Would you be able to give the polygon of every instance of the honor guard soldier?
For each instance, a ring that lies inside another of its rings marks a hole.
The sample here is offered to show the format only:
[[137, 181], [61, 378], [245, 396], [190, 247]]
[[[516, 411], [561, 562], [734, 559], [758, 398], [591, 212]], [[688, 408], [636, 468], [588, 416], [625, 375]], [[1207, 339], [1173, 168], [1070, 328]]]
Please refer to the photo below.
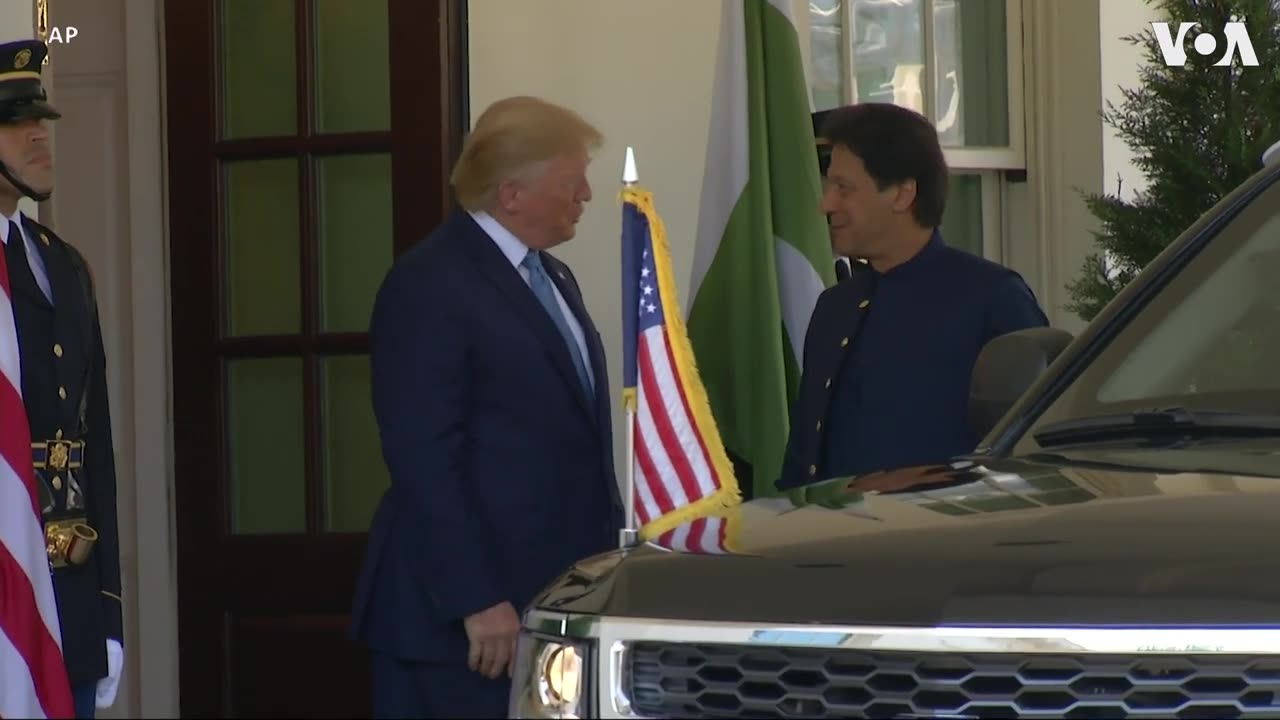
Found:
[[806, 335], [800, 389], [793, 410], [782, 474], [775, 486], [785, 490], [826, 479], [919, 465], [941, 464], [976, 447], [978, 441], [968, 423], [968, 394], [973, 366], [982, 347], [995, 336], [1048, 323], [1024, 278], [1011, 269], [946, 245], [941, 230], [949, 173], [934, 125], [920, 114], [892, 104], [868, 103], [835, 109], [824, 116], [820, 135], [827, 143], [822, 210], [828, 217], [834, 254], [853, 260], [849, 277], [820, 294]]
[[121, 583], [118, 543], [115, 470], [106, 381], [104, 349], [95, 296], [87, 263], [77, 250], [49, 229], [17, 210], [21, 196], [40, 202], [51, 196], [54, 177], [46, 122], [60, 117], [42, 88], [41, 69], [48, 48], [40, 41], [0, 43], [0, 238], [3, 242], [19, 345], [22, 395], [32, 437], [32, 458], [62, 636], [62, 649], [78, 717], [92, 717], [96, 707], [110, 707], [114, 699], [123, 661]]

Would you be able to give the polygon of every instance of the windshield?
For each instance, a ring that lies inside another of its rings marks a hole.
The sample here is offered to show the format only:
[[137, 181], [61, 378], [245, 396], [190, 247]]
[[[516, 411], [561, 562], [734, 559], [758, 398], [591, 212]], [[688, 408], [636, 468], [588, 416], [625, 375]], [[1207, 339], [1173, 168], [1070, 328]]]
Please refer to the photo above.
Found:
[[1268, 188], [1256, 196], [1122, 328], [1023, 436], [1014, 452], [1025, 453], [1040, 450], [1034, 435], [1043, 427], [1075, 419], [1167, 408], [1212, 412], [1280, 413], [1280, 184], [1272, 180]]

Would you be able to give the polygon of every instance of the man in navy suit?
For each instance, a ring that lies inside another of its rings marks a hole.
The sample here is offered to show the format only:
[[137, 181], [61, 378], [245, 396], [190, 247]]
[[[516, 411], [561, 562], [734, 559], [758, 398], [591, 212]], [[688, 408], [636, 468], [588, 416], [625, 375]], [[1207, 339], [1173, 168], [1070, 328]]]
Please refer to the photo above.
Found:
[[946, 204], [949, 172], [934, 124], [917, 112], [891, 104], [867, 103], [832, 110], [825, 118], [823, 133], [831, 148], [821, 208], [828, 217], [833, 248], [837, 255], [866, 261], [853, 263], [850, 277], [820, 294], [807, 331], [799, 393], [792, 412], [789, 440], [777, 489], [786, 490], [825, 479], [909, 466], [946, 463], [953, 456], [973, 450], [979, 441], [966, 421], [970, 376], [981, 348], [994, 337], [1025, 328], [1048, 325], [1047, 318], [1023, 278], [1014, 270], [946, 245], [940, 229]]
[[372, 320], [372, 395], [391, 484], [372, 521], [367, 556], [354, 599], [352, 634], [372, 651], [374, 713], [379, 717], [505, 717], [520, 613], [540, 590], [576, 560], [615, 548], [623, 519], [612, 460], [611, 416], [604, 349], [572, 272], [547, 251], [571, 239], [591, 192], [585, 172], [602, 135], [573, 111], [534, 98], [516, 97], [494, 103], [476, 122], [451, 177], [461, 208], [395, 263], [378, 293]]

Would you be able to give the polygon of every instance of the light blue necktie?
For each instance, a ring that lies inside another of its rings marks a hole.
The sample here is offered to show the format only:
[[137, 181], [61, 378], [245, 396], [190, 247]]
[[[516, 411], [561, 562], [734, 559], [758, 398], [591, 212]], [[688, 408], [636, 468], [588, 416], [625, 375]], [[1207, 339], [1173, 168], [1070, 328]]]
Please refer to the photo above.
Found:
[[593, 397], [593, 392], [588, 374], [576, 339], [571, 331], [558, 303], [552, 282], [545, 270], [539, 252], [530, 250], [521, 264], [528, 270], [531, 288], [552, 319], [566, 343], [583, 387], [588, 397]]

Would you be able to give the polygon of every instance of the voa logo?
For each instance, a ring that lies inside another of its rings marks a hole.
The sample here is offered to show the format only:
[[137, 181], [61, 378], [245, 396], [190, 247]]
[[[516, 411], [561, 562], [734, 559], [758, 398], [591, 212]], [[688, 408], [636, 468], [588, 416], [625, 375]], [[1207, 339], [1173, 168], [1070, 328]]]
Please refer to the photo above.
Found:
[[[1236, 20], [1225, 24], [1223, 31], [1227, 44], [1226, 49], [1220, 59], [1213, 64], [1217, 66], [1230, 66], [1234, 57], [1239, 57], [1241, 64], [1247, 67], [1255, 67], [1259, 65], [1254, 49], [1244, 23]], [[1169, 22], [1153, 22], [1152, 24], [1166, 66], [1185, 66], [1187, 57], [1185, 49], [1185, 39], [1191, 28], [1199, 28], [1201, 23], [1179, 23], [1176, 38], [1172, 35]], [[1194, 38], [1193, 45], [1196, 52], [1205, 57], [1212, 56], [1218, 49], [1218, 38], [1209, 33], [1201, 31]]]

